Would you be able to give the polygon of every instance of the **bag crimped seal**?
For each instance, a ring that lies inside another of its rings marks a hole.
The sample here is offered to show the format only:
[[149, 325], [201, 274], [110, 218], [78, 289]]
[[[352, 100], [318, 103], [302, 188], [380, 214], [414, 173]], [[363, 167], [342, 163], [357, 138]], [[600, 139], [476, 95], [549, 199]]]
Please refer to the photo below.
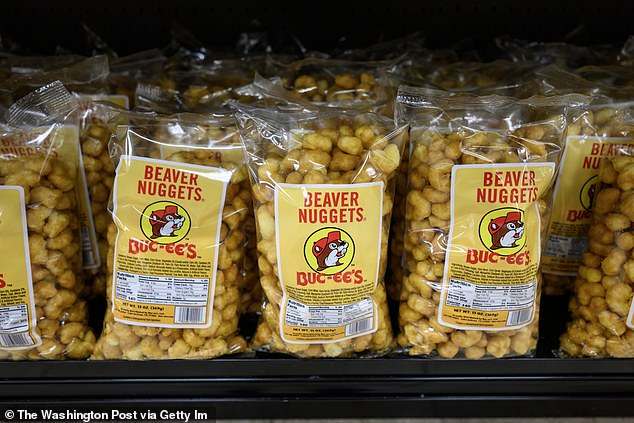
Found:
[[93, 355], [95, 359], [205, 359], [239, 351], [245, 347], [245, 341], [237, 335], [240, 299], [240, 288], [245, 247], [244, 225], [250, 198], [247, 170], [243, 164], [243, 154], [232, 117], [220, 117], [193, 115], [177, 115], [166, 117], [129, 112], [120, 116], [110, 147], [116, 170], [110, 210], [115, 221], [109, 226], [108, 282], [108, 305], [103, 331]]
[[404, 86], [399, 89], [397, 119], [409, 123], [411, 144], [406, 205], [406, 229], [404, 245], [404, 270], [399, 317], [401, 331], [397, 342], [412, 355], [435, 355], [445, 358], [464, 357], [472, 359], [532, 354], [537, 342], [540, 285], [540, 256], [547, 227], [555, 171], [562, 149], [562, 140], [566, 126], [566, 108], [588, 100], [582, 96], [554, 97], [536, 97], [524, 100], [498, 96], [474, 96]]
[[383, 279], [387, 262], [387, 247], [395, 180], [404, 144], [404, 126], [395, 127], [393, 122], [374, 113], [354, 111], [316, 109], [302, 112], [286, 112], [239, 106], [236, 116], [245, 150], [252, 183], [258, 240], [260, 280], [265, 296], [264, 310], [253, 341], [255, 348], [291, 354], [300, 357], [343, 357], [361, 354], [381, 354], [388, 351], [392, 343], [392, 334]]
[[70, 94], [60, 82], [56, 81], [29, 94], [11, 106], [7, 115], [7, 124], [0, 129], [0, 229], [3, 238], [0, 247], [0, 358], [15, 360], [85, 359], [91, 354], [96, 338], [88, 325], [86, 302], [82, 297], [84, 287], [81, 272], [81, 245], [78, 212], [78, 196], [80, 164], [77, 124], [72, 117], [76, 104]]

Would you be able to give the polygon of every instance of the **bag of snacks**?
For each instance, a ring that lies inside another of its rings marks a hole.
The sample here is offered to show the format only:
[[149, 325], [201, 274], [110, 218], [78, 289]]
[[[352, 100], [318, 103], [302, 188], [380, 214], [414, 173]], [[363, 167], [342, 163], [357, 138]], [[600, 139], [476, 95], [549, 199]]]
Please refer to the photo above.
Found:
[[46, 72], [74, 65], [87, 59], [87, 57], [73, 54], [63, 54], [61, 55], [48, 56], [12, 55], [7, 57], [7, 64], [12, 74], [26, 74], [38, 72]]
[[83, 264], [86, 280], [85, 288], [89, 297], [105, 296], [106, 255], [107, 249], [107, 223], [110, 219], [106, 209], [111, 190], [114, 176], [114, 168], [110, 159], [107, 146], [111, 135], [106, 122], [109, 118], [109, 108], [97, 105], [95, 101], [106, 101], [127, 108], [129, 99], [125, 96], [108, 94], [107, 78], [109, 69], [107, 56], [96, 56], [78, 61], [66, 67], [60, 67], [53, 70], [38, 70], [35, 66], [40, 61], [32, 61], [30, 70], [13, 77], [2, 86], [13, 97], [26, 90], [58, 79], [78, 97], [77, 108], [81, 149], [79, 183], [78, 185]]
[[136, 107], [140, 110], [150, 110], [164, 113], [183, 112], [210, 112], [224, 105], [228, 100], [235, 100], [243, 102], [251, 102], [255, 100], [248, 93], [241, 89], [252, 82], [254, 73], [247, 62], [240, 60], [221, 60], [205, 66], [199, 66], [194, 69], [186, 70], [165, 72], [158, 81], [140, 82], [136, 90]]
[[634, 357], [634, 307], [632, 303], [634, 283], [634, 261], [631, 256], [634, 245], [634, 236], [632, 232], [634, 217], [634, 143], [621, 145], [619, 156], [601, 159], [600, 186], [595, 196], [592, 212], [592, 224], [589, 231], [590, 238], [588, 248], [583, 255], [583, 262], [579, 269], [574, 287], [574, 292], [569, 307], [572, 318], [560, 340], [561, 349], [563, 353], [570, 356], [629, 358]]
[[40, 57], [38, 61], [33, 60], [28, 67], [14, 74], [0, 85], [0, 94], [2, 103], [7, 105], [12, 103], [34, 89], [57, 80], [61, 81], [68, 90], [85, 94], [103, 94], [107, 92], [106, 80], [109, 72], [108, 56], [102, 55], [89, 58], [70, 56], [68, 65], [65, 61], [60, 61], [53, 69], [49, 69], [48, 57]]
[[[546, 246], [542, 255], [542, 268], [544, 280], [544, 294], [549, 295], [561, 295], [572, 290], [575, 278], [582, 262], [583, 254], [588, 245], [588, 232], [590, 228], [592, 203], [596, 194], [600, 162], [603, 158], [618, 155], [621, 150], [621, 145], [630, 143], [634, 134], [634, 128], [631, 124], [634, 104], [631, 100], [633, 91], [624, 88], [612, 89], [556, 67], [552, 66], [538, 70], [538, 74], [545, 91], [550, 93], [573, 92], [585, 92], [596, 96], [591, 104], [575, 111], [574, 116], [570, 116], [566, 135], [565, 146], [554, 189], [554, 199]], [[605, 97], [600, 94], [608, 95], [614, 98]]]
[[515, 39], [506, 36], [496, 38], [496, 44], [503, 54], [511, 60], [518, 63], [529, 62], [534, 62], [546, 65], [547, 64], [557, 63], [565, 67], [576, 68], [586, 65], [597, 65], [616, 64], [618, 56], [618, 50], [610, 46], [603, 46], [599, 45], [591, 46], [581, 46], [563, 42], [538, 42]]
[[574, 70], [575, 74], [580, 76], [585, 79], [594, 83], [598, 82], [605, 86], [616, 89], [622, 87], [632, 88], [634, 85], [634, 69], [630, 66], [620, 66], [616, 65], [606, 66], [585, 66]]
[[[138, 110], [149, 111], [168, 114], [186, 111], [200, 112], [204, 110], [219, 117], [226, 116], [231, 124], [225, 128], [227, 138], [237, 134], [237, 130], [228, 111], [217, 107], [227, 99], [226, 94], [249, 102], [253, 97], [246, 96], [233, 96], [233, 87], [246, 83], [246, 73], [242, 74], [243, 80], [238, 74], [222, 81], [226, 86], [212, 85], [211, 75], [201, 71], [191, 71], [186, 74], [192, 78], [179, 81], [177, 86], [175, 80], [165, 79], [158, 85], [139, 83], [136, 92], [136, 105]], [[240, 311], [247, 314], [258, 314], [261, 310], [262, 298], [257, 267], [255, 220], [249, 198], [248, 214], [244, 223], [244, 227], [246, 234], [246, 251], [244, 264], [241, 268], [243, 272], [240, 285], [241, 296]], [[227, 72], [228, 61], [222, 61], [223, 70], [214, 74], [217, 78]], [[175, 77], [175, 73], [167, 73], [165, 78]], [[200, 95], [201, 89], [205, 91], [206, 95]], [[224, 100], [220, 101], [221, 95]], [[222, 83], [218, 81], [214, 84]]]
[[[388, 71], [389, 77], [395, 87], [405, 84], [434, 87], [439, 86], [456, 93], [468, 93], [478, 95], [511, 95], [517, 97], [531, 97], [539, 87], [531, 78], [534, 65], [522, 65], [504, 61], [498, 61], [486, 63], [464, 62], [440, 66], [427, 63], [417, 63], [410, 61], [406, 61]], [[402, 161], [396, 192], [395, 204], [393, 213], [390, 240], [390, 261], [386, 281], [388, 293], [391, 299], [398, 301], [402, 292], [401, 288], [403, 275], [403, 268], [402, 264], [405, 227], [405, 215], [407, 191], [406, 186], [409, 156], [405, 155]]]
[[238, 106], [237, 120], [245, 150], [252, 182], [258, 239], [260, 282], [266, 298], [263, 312], [254, 339], [254, 347], [269, 351], [289, 353], [299, 357], [344, 357], [359, 354], [383, 354], [392, 346], [392, 333], [383, 278], [387, 262], [387, 247], [395, 180], [404, 144], [405, 127], [395, 127], [393, 121], [373, 113], [327, 109], [298, 112], [288, 112]]
[[0, 279], [3, 317], [0, 321], [0, 358], [15, 360], [62, 359], [85, 359], [91, 354], [96, 339], [87, 325], [87, 306], [82, 296], [83, 286], [81, 271], [81, 246], [77, 204], [80, 160], [77, 128], [72, 118], [76, 106], [72, 97], [59, 81], [38, 89], [9, 107], [7, 124], [0, 127], [0, 229], [3, 238], [0, 244]]
[[399, 316], [401, 331], [397, 342], [411, 355], [439, 356], [443, 358], [465, 357], [471, 359], [533, 354], [537, 340], [540, 285], [540, 252], [545, 239], [555, 171], [562, 148], [561, 142], [566, 128], [565, 108], [581, 100], [572, 97], [534, 98], [523, 100], [498, 96], [473, 96], [402, 86], [397, 97], [397, 121], [410, 123], [410, 156], [407, 195], [404, 269]]
[[[430, 56], [437, 51], [430, 51], [424, 48], [425, 37], [419, 32], [415, 32], [400, 38], [378, 41], [368, 46], [360, 48], [346, 48], [342, 46], [334, 50], [334, 57], [341, 59], [360, 61], [392, 60], [400, 58], [405, 54], [409, 55], [413, 53], [417, 55], [424, 55], [431, 60]], [[449, 51], [441, 51], [441, 58], [449, 57], [454, 60], [458, 60], [455, 52]]]
[[537, 63], [515, 63], [505, 60], [498, 60], [490, 62], [455, 62], [447, 64], [441, 64], [406, 60], [393, 67], [388, 69], [388, 73], [392, 75], [403, 85], [438, 87], [448, 91], [465, 92], [472, 92], [480, 95], [491, 94], [506, 95], [523, 98], [533, 95], [538, 87], [533, 81], [533, 72], [537, 67]]
[[315, 104], [333, 107], [348, 107], [355, 104], [369, 104], [380, 105], [389, 102], [389, 95], [384, 82], [379, 77], [381, 68], [389, 66], [393, 62], [385, 61], [368, 62], [328, 59], [309, 58], [294, 62], [289, 65], [278, 64], [281, 83], [286, 91], [296, 97]]
[[206, 359], [242, 350], [245, 346], [244, 339], [237, 335], [239, 314], [241, 269], [244, 259], [244, 224], [250, 204], [249, 182], [242, 151], [232, 118], [216, 118], [199, 115], [179, 115], [165, 117], [128, 113], [123, 113], [111, 123], [120, 122], [111, 142], [110, 149], [116, 168], [111, 207], [114, 223], [109, 226], [108, 281], [108, 305], [103, 331], [93, 355], [94, 359]]
[[168, 60], [159, 49], [151, 49], [126, 56], [113, 59], [110, 64], [110, 73], [108, 77], [108, 83], [110, 87], [110, 93], [128, 96], [130, 107], [135, 108], [134, 104], [136, 88], [139, 82], [158, 81]]

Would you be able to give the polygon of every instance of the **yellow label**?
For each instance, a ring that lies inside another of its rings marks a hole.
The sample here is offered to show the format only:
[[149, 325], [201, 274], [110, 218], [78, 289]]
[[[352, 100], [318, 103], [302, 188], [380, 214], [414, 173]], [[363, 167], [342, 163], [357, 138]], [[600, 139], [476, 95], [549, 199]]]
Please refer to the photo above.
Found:
[[225, 194], [232, 173], [223, 169], [123, 155], [117, 168], [113, 193], [114, 208], [113, 213], [118, 230], [115, 246], [112, 298], [112, 310], [115, 320], [133, 325], [184, 328], [203, 328], [211, 325], [220, 232]]
[[15, 349], [30, 348], [41, 344], [41, 340], [35, 331], [36, 325], [36, 320], [26, 218], [26, 209], [23, 188], [18, 186], [0, 186], [0, 231], [2, 238], [0, 245], [0, 349]]
[[598, 187], [598, 176], [601, 160], [606, 157], [611, 157], [624, 154], [634, 154], [634, 146], [628, 138], [608, 138], [585, 136], [572, 136], [567, 138], [565, 150], [563, 155], [555, 188], [554, 202], [546, 246], [542, 259], [542, 270], [546, 273], [571, 276], [575, 276], [582, 259], [582, 255], [588, 244], [587, 234], [591, 223], [591, 209], [594, 197]]
[[80, 162], [79, 131], [77, 126], [69, 125], [54, 125], [54, 126], [26, 131], [17, 131], [4, 136], [0, 136], [0, 155], [19, 158], [42, 154], [55, 156], [64, 162], [73, 178], [77, 175], [78, 167]]
[[328, 343], [356, 337], [375, 332], [378, 327], [377, 305], [371, 296], [378, 285], [380, 251], [382, 231], [382, 208], [383, 182], [374, 183], [342, 185], [309, 185], [277, 184], [275, 194], [275, 218], [277, 242], [278, 271], [283, 291], [282, 309], [280, 315], [281, 338], [289, 343]]
[[537, 200], [550, 188], [554, 172], [554, 163], [532, 163], [524, 164], [459, 165], [452, 168], [451, 183], [452, 189], [451, 220], [438, 320], [443, 324], [458, 329], [491, 330], [508, 330], [528, 325], [534, 318], [538, 283], [537, 279], [540, 257], [540, 217]]

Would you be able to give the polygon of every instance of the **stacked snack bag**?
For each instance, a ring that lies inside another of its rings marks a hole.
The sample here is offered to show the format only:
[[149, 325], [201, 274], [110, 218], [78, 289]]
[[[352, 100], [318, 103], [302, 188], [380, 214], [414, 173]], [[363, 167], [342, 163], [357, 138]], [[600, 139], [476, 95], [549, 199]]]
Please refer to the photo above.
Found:
[[18, 360], [61, 359], [67, 358], [84, 359], [91, 354], [96, 338], [88, 326], [88, 318], [81, 271], [81, 248], [78, 200], [80, 193], [80, 155], [77, 124], [74, 118], [75, 101], [58, 81], [32, 92], [11, 106], [0, 134], [0, 224], [3, 239], [1, 245], [2, 291], [4, 320], [0, 335], [0, 356], [5, 359]]

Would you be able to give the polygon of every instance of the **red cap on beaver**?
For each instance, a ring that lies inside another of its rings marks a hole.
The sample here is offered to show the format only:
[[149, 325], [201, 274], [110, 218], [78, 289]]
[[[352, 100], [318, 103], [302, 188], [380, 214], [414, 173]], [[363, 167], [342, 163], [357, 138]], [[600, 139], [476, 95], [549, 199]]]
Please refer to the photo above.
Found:
[[[341, 235], [339, 231], [333, 231], [328, 233], [327, 237], [322, 238], [315, 242], [312, 248], [312, 251], [315, 256], [318, 256], [321, 251], [325, 248], [327, 244], [333, 241], [339, 240], [341, 239]], [[316, 250], [317, 247], [320, 250]]]
[[165, 222], [161, 222], [164, 215], [177, 214], [178, 210], [179, 209], [175, 206], [165, 206], [167, 207], [163, 210], [159, 210], [152, 212], [151, 216], [150, 217], [150, 224], [155, 225], [160, 223], [164, 223]]
[[[490, 233], [493, 234], [502, 228], [502, 226], [508, 222], [517, 221], [521, 221], [521, 212], [510, 212], [505, 216], [499, 217], [491, 220], [488, 228]], [[493, 227], [495, 224], [495, 228]]]

